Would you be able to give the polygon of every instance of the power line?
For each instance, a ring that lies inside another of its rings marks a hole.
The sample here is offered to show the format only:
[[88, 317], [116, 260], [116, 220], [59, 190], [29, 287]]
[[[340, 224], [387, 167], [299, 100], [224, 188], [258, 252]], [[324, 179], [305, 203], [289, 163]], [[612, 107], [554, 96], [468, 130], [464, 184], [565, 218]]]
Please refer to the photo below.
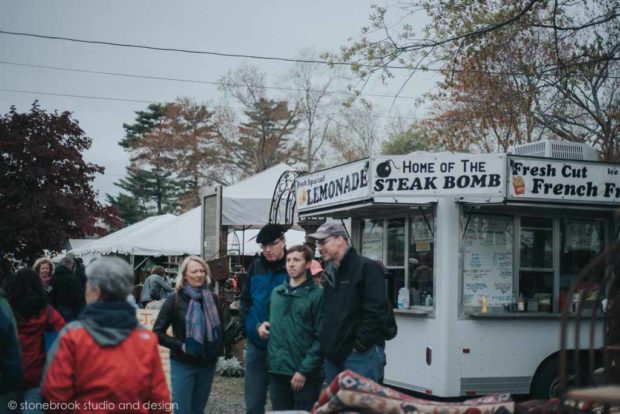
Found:
[[[295, 63], [309, 63], [342, 66], [352, 66], [352, 63], [314, 59], [300, 59], [280, 57], [242, 54], [229, 53], [188, 49], [153, 46], [126, 43], [81, 39], [59, 36], [43, 35], [31, 33], [0, 30], [0, 34], [30, 37], [53, 40], [59, 40], [80, 43], [142, 49], [158, 51], [171, 52], [206, 55], [225, 57], [243, 58], [272, 61], [279, 61]], [[362, 64], [358, 66], [373, 68], [404, 69], [410, 69], [405, 66], [396, 66], [390, 65], [382, 66]]]
[[[410, 66], [378, 65], [374, 65], [355, 62], [350, 62], [332, 61], [317, 59], [302, 59], [268, 56], [218, 52], [144, 45], [126, 43], [81, 39], [61, 36], [43, 35], [33, 33], [19, 32], [0, 30], [0, 34], [30, 37], [53, 40], [58, 40], [79, 43], [142, 49], [159, 51], [218, 56], [273, 61], [280, 61], [294, 63], [308, 63], [321, 64], [331, 66], [356, 66], [371, 69], [388, 69], [407, 70], [411, 71], [418, 70], [425, 72], [450, 73], [479, 73], [495, 75], [520, 75], [529, 76], [533, 75], [524, 72], [510, 71], [499, 71], [451, 68], [447, 69], [420, 67], [414, 68]], [[564, 67], [576, 67], [593, 63], [593, 61], [586, 62], [570, 62], [560, 65]], [[548, 69], [544, 69], [538, 74], [541, 76], [548, 72], [556, 70], [559, 66], [555, 64], [542, 65]], [[614, 55], [609, 60], [619, 60]]]
[[110, 101], [130, 102], [135, 103], [145, 103], [149, 104], [154, 103], [160, 103], [155, 100], [151, 101], [132, 99], [120, 98], [100, 97], [88, 95], [84, 95], [66, 94], [46, 92], [11, 89], [4, 88], [0, 88], [0, 91], [7, 92], [41, 95], [67, 97], [84, 99], [88, 99]]
[[[103, 97], [90, 95], [83, 95], [59, 93], [46, 92], [27, 90], [23, 90], [4, 88], [0, 88], [0, 92], [6, 92], [28, 94], [51, 96], [68, 97], [70, 98], [87, 99], [109, 101], [115, 101], [135, 103], [144, 103], [148, 104], [155, 103], [161, 103], [160, 101], [154, 100], [150, 101], [146, 100], [131, 99], [123, 98]], [[394, 116], [379, 114], [369, 114], [370, 117], [378, 118], [399, 119], [409, 119], [408, 117], [400, 116]], [[326, 115], [343, 114], [342, 112], [326, 113], [316, 113], [320, 115]]]
[[[170, 81], [197, 84], [201, 84], [219, 86], [243, 86], [245, 85], [224, 82], [182, 78], [145, 75], [132, 74], [115, 72], [99, 71], [47, 65], [31, 64], [16, 62], [4, 61], [0, 61], [0, 64], [34, 68], [49, 70], [66, 71], [72, 72], [112, 76], [121, 77], [145, 79], [163, 81]], [[409, 99], [418, 99], [413, 96], [407, 96], [383, 94], [360, 93], [361, 96], [384, 98]], [[305, 92], [305, 89], [273, 86], [265, 86], [260, 89], [268, 89], [301, 92]], [[325, 91], [325, 93], [332, 95], [352, 95], [353, 93], [341, 90], [341, 91], [336, 90], [334, 91]], [[323, 93], [321, 90], [310, 90], [310, 92]]]

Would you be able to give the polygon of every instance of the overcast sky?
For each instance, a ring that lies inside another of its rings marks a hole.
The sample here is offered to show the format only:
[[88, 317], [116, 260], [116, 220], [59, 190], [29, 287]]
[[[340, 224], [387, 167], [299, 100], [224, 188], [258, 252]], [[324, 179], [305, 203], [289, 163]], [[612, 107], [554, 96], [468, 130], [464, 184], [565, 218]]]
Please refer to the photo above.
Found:
[[[335, 51], [350, 38], [358, 37], [362, 26], [367, 25], [371, 2], [364, 0], [315, 0], [311, 1], [275, 0], [260, 1], [252, 0], [219, 1], [197, 0], [167, 1], [140, 0], [70, 1], [5, 0], [1, 1], [0, 30], [114, 42], [252, 55], [296, 57], [302, 48], [312, 48], [321, 51]], [[72, 111], [87, 135], [93, 139], [93, 146], [86, 156], [86, 160], [105, 166], [105, 175], [96, 179], [95, 186], [102, 200], [105, 193], [117, 194], [118, 189], [112, 184], [124, 175], [129, 158], [116, 143], [123, 137], [122, 124], [135, 120], [134, 112], [145, 108], [149, 102], [170, 102], [183, 95], [205, 102], [214, 101], [220, 96], [216, 86], [199, 84], [98, 75], [12, 65], [6, 62], [144, 75], [215, 81], [228, 70], [250, 61], [267, 73], [267, 85], [275, 85], [290, 68], [289, 63], [155, 51], [76, 43], [0, 34], [0, 89], [7, 89], [38, 92], [34, 94], [0, 91], [0, 110], [4, 115], [13, 104], [21, 111], [27, 111], [36, 98], [45, 110]], [[420, 75], [406, 86], [403, 95], [416, 96], [428, 91], [432, 84], [430, 75]], [[366, 90], [373, 93], [394, 94], [401, 82], [387, 88], [375, 81]], [[135, 100], [144, 102], [129, 102], [43, 95], [49, 93]], [[399, 100], [391, 112], [410, 113], [413, 109], [411, 100]], [[389, 114], [391, 99], [373, 100], [380, 113]]]

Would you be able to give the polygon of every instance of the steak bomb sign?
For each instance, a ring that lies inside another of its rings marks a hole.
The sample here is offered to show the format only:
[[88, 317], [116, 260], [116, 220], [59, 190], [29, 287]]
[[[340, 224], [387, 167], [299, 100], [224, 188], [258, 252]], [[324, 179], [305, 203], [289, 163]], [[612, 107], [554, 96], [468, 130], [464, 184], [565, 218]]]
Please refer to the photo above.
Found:
[[295, 180], [296, 198], [298, 211], [302, 212], [316, 208], [353, 201], [369, 197], [368, 180], [368, 159], [342, 165], [323, 171], [299, 177]]
[[536, 159], [513, 156], [509, 156], [508, 199], [537, 199], [591, 202], [620, 203], [620, 164], [609, 164], [568, 160]]
[[505, 154], [467, 154], [439, 153], [437, 154], [413, 154], [398, 156], [385, 156], [372, 158], [371, 166], [373, 174], [372, 185], [372, 194], [378, 196], [403, 195], [408, 196], [427, 195], [496, 196], [505, 196]]

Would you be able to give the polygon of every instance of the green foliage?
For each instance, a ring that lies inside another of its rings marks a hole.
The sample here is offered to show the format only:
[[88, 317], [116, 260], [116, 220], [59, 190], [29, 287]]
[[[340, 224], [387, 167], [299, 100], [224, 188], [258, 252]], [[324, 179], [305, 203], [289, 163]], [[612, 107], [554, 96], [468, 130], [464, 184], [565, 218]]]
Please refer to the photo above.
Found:
[[125, 131], [125, 136], [119, 143], [120, 146], [127, 150], [129, 150], [139, 144], [147, 134], [154, 130], [160, 123], [164, 115], [162, 103], [149, 104], [146, 111], [136, 111], [136, 121], [132, 124], [122, 124]]
[[239, 126], [239, 139], [235, 142], [227, 142], [228, 148], [234, 153], [236, 163], [248, 175], [255, 174], [282, 162], [290, 163], [300, 160], [304, 150], [290, 139], [299, 121], [296, 117], [296, 112], [288, 109], [288, 103], [284, 101], [275, 101], [262, 98], [253, 104], [251, 109], [245, 112], [248, 121], [243, 123]]
[[426, 128], [414, 122], [407, 130], [394, 133], [382, 144], [382, 154], [389, 155], [404, 155], [416, 151], [433, 151], [437, 149], [432, 142], [429, 134]]
[[108, 203], [115, 208], [124, 225], [130, 225], [138, 222], [149, 216], [148, 213], [144, 207], [134, 197], [121, 193], [116, 197], [109, 195], [111, 194], [106, 194], [106, 198]]

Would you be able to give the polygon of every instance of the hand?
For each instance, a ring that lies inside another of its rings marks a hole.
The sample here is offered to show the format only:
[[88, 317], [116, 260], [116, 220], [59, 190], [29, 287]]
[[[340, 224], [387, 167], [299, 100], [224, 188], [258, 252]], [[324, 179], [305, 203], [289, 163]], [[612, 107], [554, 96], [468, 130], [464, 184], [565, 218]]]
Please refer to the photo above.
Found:
[[181, 347], [181, 351], [184, 353], [186, 353], [186, 346], [184, 342]]
[[305, 384], [306, 378], [306, 377], [298, 372], [296, 372], [293, 376], [291, 380], [291, 386], [293, 391], [298, 391], [302, 389]]
[[269, 337], [269, 333], [270, 323], [268, 322], [263, 322], [260, 326], [259, 324], [258, 333], [259, 335], [262, 339], [267, 340]]

